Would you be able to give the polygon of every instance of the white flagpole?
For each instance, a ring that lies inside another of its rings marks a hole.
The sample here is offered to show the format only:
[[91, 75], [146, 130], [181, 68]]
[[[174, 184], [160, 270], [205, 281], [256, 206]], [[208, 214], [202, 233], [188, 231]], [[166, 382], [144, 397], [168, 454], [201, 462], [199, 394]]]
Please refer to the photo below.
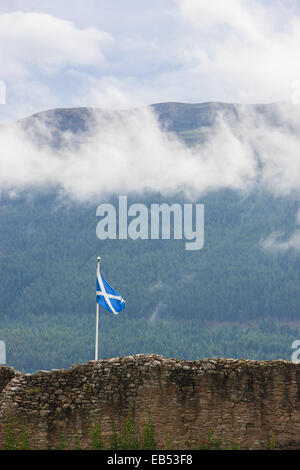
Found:
[[96, 329], [95, 346], [95, 361], [99, 360], [98, 359], [98, 340], [99, 316], [99, 305], [97, 302], [96, 309]]
[[[96, 303], [96, 325], [95, 344], [95, 359], [97, 362], [98, 358], [98, 340], [99, 322], [99, 307], [100, 307], [98, 303]], [[100, 262], [101, 258], [99, 256], [97, 259], [98, 264], [97, 267], [97, 275], [100, 270]]]

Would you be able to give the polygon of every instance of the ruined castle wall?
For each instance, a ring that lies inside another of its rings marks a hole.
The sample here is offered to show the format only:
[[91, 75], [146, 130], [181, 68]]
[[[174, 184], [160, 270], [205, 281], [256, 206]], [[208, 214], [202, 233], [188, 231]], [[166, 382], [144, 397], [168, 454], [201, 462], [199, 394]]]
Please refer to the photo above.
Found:
[[155, 437], [161, 447], [172, 444], [174, 448], [184, 449], [188, 442], [194, 446], [204, 443], [208, 431], [212, 430], [214, 439], [220, 438], [223, 446], [229, 447], [236, 441], [241, 449], [257, 449], [265, 448], [273, 435], [277, 448], [290, 449], [300, 449], [300, 365], [282, 361], [246, 361], [226, 359], [193, 361], [184, 361], [153, 355], [139, 355], [107, 360], [92, 361], [87, 364], [75, 365], [66, 370], [41, 371], [32, 375], [13, 374], [12, 369], [0, 367], [0, 448], [4, 446], [6, 422], [13, 420], [15, 430], [20, 432], [23, 425], [33, 448], [56, 448], [62, 434], [69, 448], [73, 448], [76, 434], [83, 449], [90, 446], [90, 433], [95, 423], [100, 420], [104, 437], [109, 438], [115, 423], [119, 428], [129, 414], [141, 430], [146, 425], [149, 409], [155, 429]]

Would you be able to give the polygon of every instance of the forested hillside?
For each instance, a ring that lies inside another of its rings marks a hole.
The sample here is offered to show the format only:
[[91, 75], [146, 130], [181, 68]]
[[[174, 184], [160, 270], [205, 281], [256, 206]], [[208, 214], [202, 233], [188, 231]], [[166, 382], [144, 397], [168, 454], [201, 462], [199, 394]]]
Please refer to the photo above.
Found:
[[[0, 221], [0, 339], [6, 341], [8, 363], [24, 371], [61, 367], [66, 367], [75, 362], [84, 362], [93, 358], [94, 334], [96, 257], [101, 254], [103, 275], [126, 299], [126, 308], [117, 318], [102, 310], [100, 322], [100, 355], [105, 356], [152, 352], [189, 359], [213, 356], [238, 357], [263, 359], [290, 358], [292, 341], [297, 339], [300, 299], [299, 279], [300, 275], [300, 257], [294, 250], [282, 253], [266, 252], [261, 242], [273, 232], [283, 232], [286, 238], [294, 229], [298, 203], [292, 197], [276, 197], [258, 188], [248, 193], [229, 190], [221, 190], [204, 194], [195, 201], [205, 205], [205, 241], [203, 250], [190, 251], [184, 250], [184, 240], [99, 240], [96, 236], [96, 207], [103, 202], [112, 202], [117, 206], [118, 196], [96, 200], [91, 203], [79, 203], [63, 200], [55, 190], [36, 191], [27, 189], [13, 198], [4, 192], [1, 197]], [[180, 107], [169, 104], [163, 110], [157, 105], [161, 123], [173, 132], [177, 132], [193, 146], [196, 134], [211, 126], [214, 116], [204, 107], [185, 109], [180, 122]], [[150, 208], [151, 203], [190, 202], [182, 192], [170, 198], [155, 192], [142, 195], [130, 195], [128, 205], [135, 202], [144, 203]], [[68, 111], [57, 112], [65, 125], [75, 132], [83, 129], [88, 110], [84, 116], [77, 110], [75, 114]], [[284, 328], [277, 322], [290, 324]]]

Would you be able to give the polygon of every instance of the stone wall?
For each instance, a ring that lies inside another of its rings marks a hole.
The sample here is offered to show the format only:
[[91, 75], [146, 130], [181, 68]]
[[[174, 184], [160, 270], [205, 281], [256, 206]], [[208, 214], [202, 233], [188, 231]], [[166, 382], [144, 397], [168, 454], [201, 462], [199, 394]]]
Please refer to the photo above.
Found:
[[273, 435], [277, 449], [300, 449], [300, 366], [286, 361], [250, 361], [226, 359], [191, 361], [168, 359], [155, 355], [138, 355], [126, 357], [100, 360], [74, 366], [66, 370], [41, 371], [31, 375], [14, 372], [12, 368], [0, 366], [0, 448], [4, 448], [6, 423], [12, 420], [15, 431], [20, 432], [24, 426], [32, 448], [55, 448], [63, 434], [68, 448], [73, 448], [76, 434], [82, 448], [90, 448], [90, 432], [100, 419], [104, 437], [108, 439], [112, 432], [114, 422], [119, 428], [129, 414], [141, 430], [146, 425], [149, 409], [155, 429], [155, 436], [161, 448], [166, 447], [166, 440], [178, 449], [185, 449], [188, 440], [193, 447], [205, 442], [207, 432], [212, 430], [214, 439], [220, 438], [223, 446], [230, 448], [233, 442], [237, 442], [240, 449], [261, 449], [266, 447]]

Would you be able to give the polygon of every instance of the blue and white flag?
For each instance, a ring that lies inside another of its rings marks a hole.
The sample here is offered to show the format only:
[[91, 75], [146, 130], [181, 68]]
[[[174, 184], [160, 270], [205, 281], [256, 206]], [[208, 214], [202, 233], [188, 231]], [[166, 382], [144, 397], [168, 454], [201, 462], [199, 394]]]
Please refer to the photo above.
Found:
[[108, 310], [116, 315], [122, 310], [126, 307], [125, 301], [120, 294], [111, 287], [105, 280], [102, 276], [100, 272], [100, 264], [99, 262], [97, 270], [96, 295], [96, 302]]

